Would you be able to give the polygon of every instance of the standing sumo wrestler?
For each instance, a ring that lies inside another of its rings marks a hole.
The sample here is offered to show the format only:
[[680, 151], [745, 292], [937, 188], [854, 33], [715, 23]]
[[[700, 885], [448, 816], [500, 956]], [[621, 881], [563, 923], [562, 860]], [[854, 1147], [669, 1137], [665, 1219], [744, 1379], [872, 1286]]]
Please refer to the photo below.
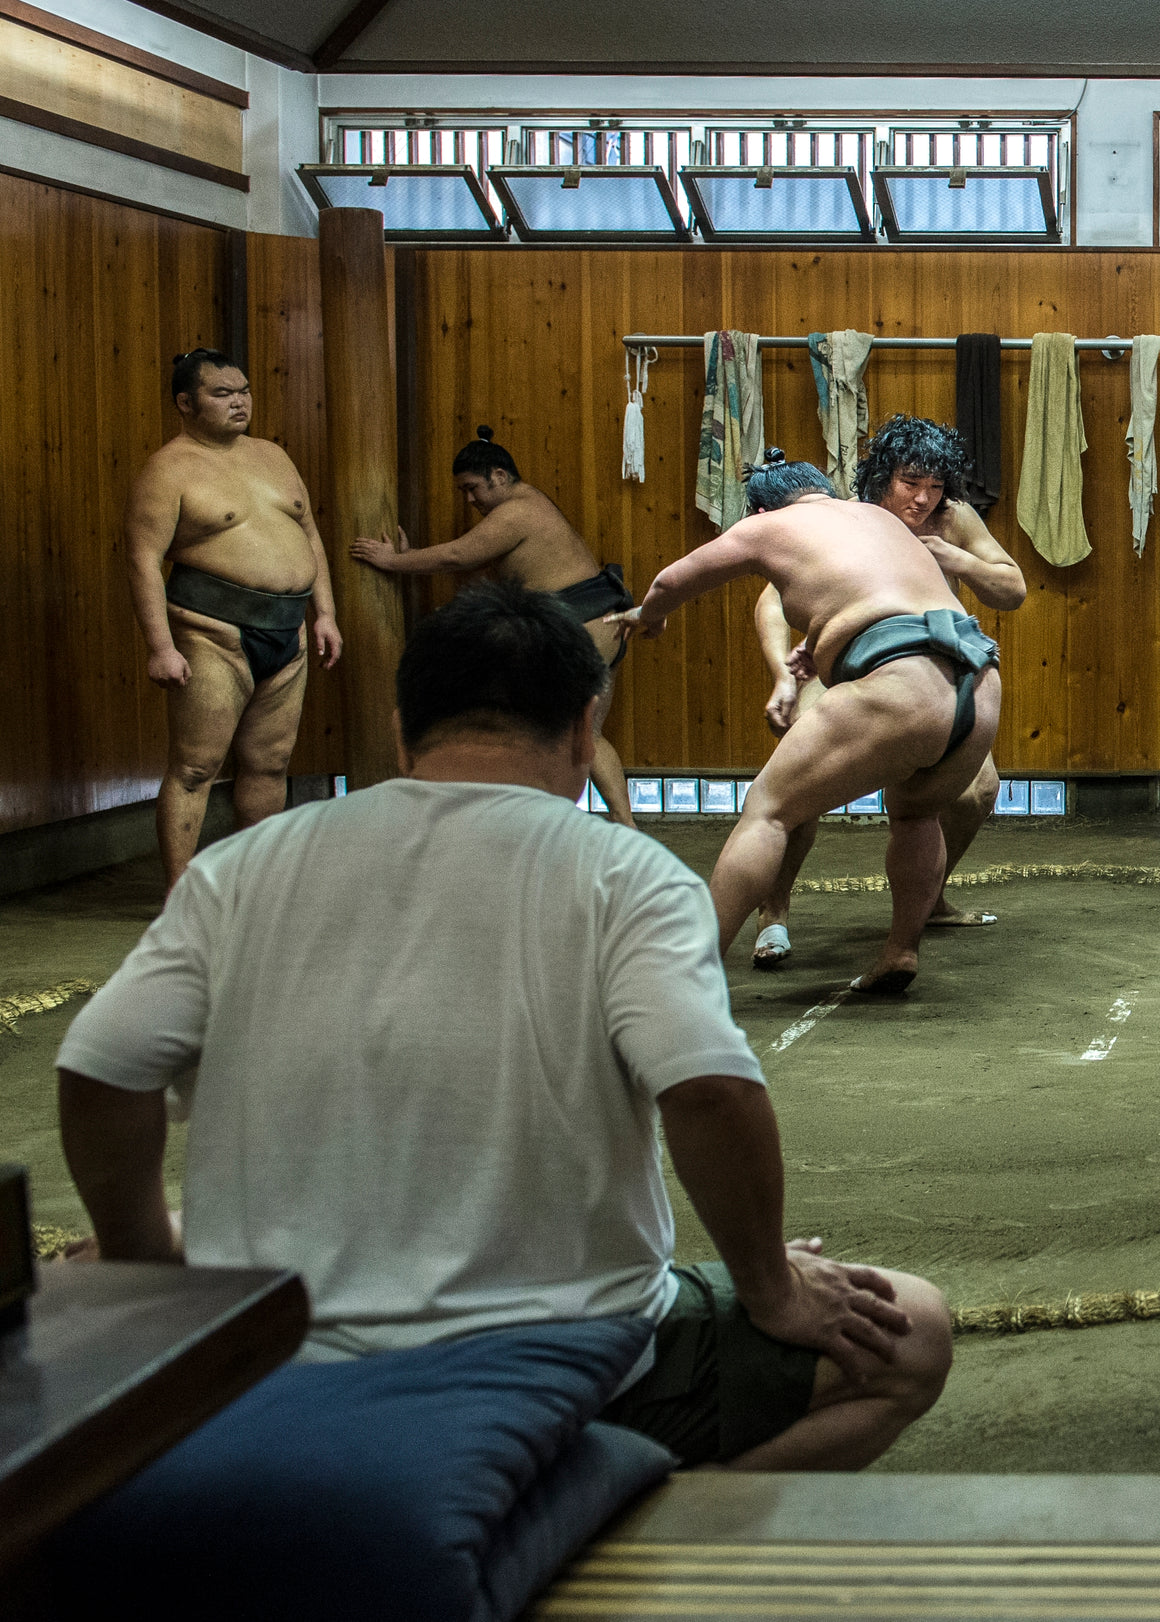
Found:
[[[247, 437], [252, 408], [249, 381], [224, 353], [199, 348], [175, 359], [171, 393], [181, 417], [180, 432], [149, 459], [130, 490], [125, 523], [130, 582], [135, 612], [148, 646], [148, 678], [167, 692], [169, 739], [168, 762], [157, 802], [158, 839], [169, 889], [195, 853], [211, 788], [232, 745], [235, 754], [234, 807], [238, 826], [250, 826], [285, 807], [287, 765], [296, 739], [307, 675], [306, 604], [313, 603], [313, 639], [324, 669], [333, 667], [342, 652], [328, 569], [303, 482], [286, 453], [272, 442]], [[167, 582], [161, 568], [166, 561], [173, 565]]]

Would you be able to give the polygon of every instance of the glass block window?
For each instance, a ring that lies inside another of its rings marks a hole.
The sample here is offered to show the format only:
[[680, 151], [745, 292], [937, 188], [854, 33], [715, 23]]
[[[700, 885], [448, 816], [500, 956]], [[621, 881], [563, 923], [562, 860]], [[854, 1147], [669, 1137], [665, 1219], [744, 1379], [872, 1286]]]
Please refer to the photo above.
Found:
[[846, 806], [846, 813], [852, 815], [875, 814], [883, 814], [884, 808], [884, 798], [882, 790], [858, 798]]
[[736, 797], [737, 786], [733, 780], [710, 780], [702, 779], [700, 783], [700, 799], [702, 812], [706, 814], [733, 814], [737, 808]]
[[1034, 815], [1064, 815], [1066, 811], [1066, 784], [1059, 780], [1037, 780], [1030, 783], [1030, 813]]
[[699, 781], [695, 778], [665, 778], [664, 783], [664, 808], [667, 813], [696, 813], [700, 810]]
[[662, 779], [658, 777], [641, 777], [629, 776], [627, 781], [631, 811], [635, 814], [649, 814], [660, 813], [663, 807], [662, 792]]
[[1030, 786], [1028, 780], [1015, 780], [1001, 779], [994, 809], [995, 815], [1028, 815], [1030, 807]]

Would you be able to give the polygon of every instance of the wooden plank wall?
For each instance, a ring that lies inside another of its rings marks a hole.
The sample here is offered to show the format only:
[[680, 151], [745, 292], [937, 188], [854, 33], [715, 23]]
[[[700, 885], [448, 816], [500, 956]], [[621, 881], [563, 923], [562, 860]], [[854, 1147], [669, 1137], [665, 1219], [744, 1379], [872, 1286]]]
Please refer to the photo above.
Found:
[[[144, 646], [134, 622], [122, 560], [121, 519], [129, 482], [150, 454], [178, 429], [168, 390], [172, 356], [197, 345], [222, 346], [227, 330], [228, 240], [225, 233], [0, 173], [0, 346], [7, 380], [0, 392], [0, 754], [0, 832], [30, 827], [155, 796], [165, 760], [164, 698], [146, 678]], [[255, 238], [250, 317], [257, 431], [287, 445], [316, 501], [323, 488], [324, 444], [316, 244], [295, 239]], [[313, 670], [293, 772], [342, 771], [332, 678]]]
[[135, 627], [121, 557], [121, 516], [129, 481], [145, 460], [177, 427], [168, 393], [169, 361], [176, 352], [221, 341], [226, 264], [225, 234], [0, 174], [0, 335], [7, 383], [0, 393], [0, 590], [4, 629], [0, 644], [0, 832], [133, 802], [155, 794], [166, 755], [163, 698], [146, 679], [143, 646]]
[[[647, 477], [642, 487], [620, 480], [624, 387], [622, 333], [696, 333], [719, 326], [786, 335], [850, 326], [881, 335], [947, 335], [976, 330], [1026, 337], [1038, 330], [1068, 330], [1081, 337], [1146, 332], [1160, 328], [1160, 256], [1147, 251], [602, 251], [512, 249], [504, 252], [431, 250], [418, 253], [419, 445], [426, 455], [419, 542], [447, 538], [466, 522], [448, 472], [452, 456], [482, 421], [490, 422], [527, 477], [555, 498], [605, 561], [620, 561], [638, 596], [659, 567], [713, 534], [692, 500], [704, 372], [700, 351], [664, 351], [651, 376], [645, 406]], [[1002, 771], [1106, 773], [1160, 769], [1160, 670], [1155, 537], [1140, 560], [1132, 554], [1124, 437], [1129, 415], [1128, 363], [1081, 357], [1082, 401], [1089, 447], [1085, 460], [1085, 512], [1094, 554], [1064, 571], [1045, 564], [1015, 522], [1015, 498], [1022, 451], [1029, 354], [1007, 352], [1003, 357], [1004, 491], [991, 525], [1028, 576], [1029, 600], [1018, 614], [999, 616], [969, 604], [1002, 643], [1005, 707], [996, 753]], [[663, 640], [634, 646], [623, 668], [609, 730], [628, 763], [637, 767], [754, 769], [769, 747], [761, 715], [766, 689], [750, 618], [756, 587], [742, 582], [684, 611]], [[954, 421], [954, 353], [903, 351], [874, 354], [867, 375], [873, 423], [898, 410]], [[773, 351], [763, 359], [767, 437], [795, 457], [824, 456], [811, 371], [804, 352]]]
[[[249, 366], [254, 402], [252, 433], [273, 440], [285, 449], [303, 476], [325, 547], [331, 551], [330, 516], [327, 508], [326, 433], [318, 247], [316, 240], [249, 233], [247, 244]], [[311, 669], [297, 743], [290, 765], [291, 774], [343, 773], [338, 671], [322, 672], [311, 647]]]

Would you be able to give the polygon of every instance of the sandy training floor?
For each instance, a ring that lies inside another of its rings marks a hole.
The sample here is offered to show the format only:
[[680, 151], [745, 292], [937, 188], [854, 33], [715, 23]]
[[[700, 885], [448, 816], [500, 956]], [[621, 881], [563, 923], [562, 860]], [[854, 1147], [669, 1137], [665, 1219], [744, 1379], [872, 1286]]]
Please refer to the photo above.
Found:
[[[822, 1234], [832, 1254], [911, 1269], [937, 1281], [954, 1304], [1062, 1302], [1073, 1293], [1160, 1289], [1160, 1134], [1156, 1129], [1156, 1055], [1160, 1037], [1160, 885], [1138, 882], [1141, 870], [1160, 868], [1156, 820], [1144, 818], [1099, 825], [997, 823], [985, 829], [964, 864], [972, 872], [998, 865], [1080, 871], [1079, 876], [1019, 878], [956, 891], [954, 900], [995, 910], [1001, 921], [991, 928], [931, 932], [924, 944], [921, 973], [907, 997], [877, 1001], [846, 997], [842, 988], [871, 962], [888, 919], [889, 893], [861, 885], [800, 894], [791, 918], [792, 958], [771, 975], [750, 969], [751, 930], [734, 946], [726, 965], [735, 1014], [763, 1063], [780, 1120], [787, 1170], [787, 1229], [792, 1235]], [[1092, 1328], [960, 1337], [954, 1375], [942, 1401], [877, 1468], [907, 1470], [1040, 1471], [1154, 1471], [1160, 1467], [1159, 1319]], [[105, 979], [137, 937], [161, 900], [156, 865], [139, 861], [94, 878], [0, 905], [0, 1001], [83, 977]], [[5, 1156], [31, 1164], [38, 1220], [78, 1227], [82, 1220], [56, 1146], [51, 1057], [76, 1004], [0, 1022], [0, 1110]], [[881, 875], [885, 832], [880, 825], [826, 825], [802, 876], [813, 883]], [[728, 826], [702, 819], [649, 827], [693, 867], [707, 876]], [[677, 1186], [678, 1259], [697, 1261], [713, 1252]], [[179, 1132], [170, 1151], [176, 1179], [182, 1144]]]

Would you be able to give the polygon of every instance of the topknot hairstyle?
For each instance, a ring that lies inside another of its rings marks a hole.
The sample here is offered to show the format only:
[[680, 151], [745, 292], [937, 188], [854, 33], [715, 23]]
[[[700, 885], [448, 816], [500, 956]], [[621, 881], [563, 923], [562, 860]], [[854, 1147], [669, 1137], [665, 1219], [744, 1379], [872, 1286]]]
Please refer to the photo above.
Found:
[[202, 368], [208, 366], [221, 369], [235, 367], [234, 361], [224, 353], [216, 349], [196, 348], [186, 353], [175, 356], [173, 360], [174, 369], [171, 381], [171, 392], [175, 403], [179, 393], [194, 394], [199, 384]]
[[909, 471], [941, 480], [944, 486], [943, 499], [935, 511], [940, 511], [947, 500], [963, 500], [965, 493], [965, 477], [970, 465], [963, 439], [956, 429], [932, 421], [899, 413], [888, 419], [867, 443], [864, 457], [858, 464], [855, 481], [858, 498], [864, 502], [878, 503], [886, 493], [896, 472]]
[[780, 448], [767, 447], [763, 464], [755, 467], [750, 464], [743, 465], [742, 474], [746, 481], [747, 510], [752, 515], [761, 510], [776, 511], [791, 504], [807, 493], [818, 493], [834, 496], [835, 492], [830, 480], [813, 464], [805, 461], [789, 462]]
[[495, 470], [505, 471], [516, 483], [521, 478], [513, 458], [505, 448], [494, 442], [494, 431], [490, 426], [480, 425], [477, 429], [477, 438], [461, 449], [453, 460], [452, 475], [469, 474], [480, 475], [488, 479]]

